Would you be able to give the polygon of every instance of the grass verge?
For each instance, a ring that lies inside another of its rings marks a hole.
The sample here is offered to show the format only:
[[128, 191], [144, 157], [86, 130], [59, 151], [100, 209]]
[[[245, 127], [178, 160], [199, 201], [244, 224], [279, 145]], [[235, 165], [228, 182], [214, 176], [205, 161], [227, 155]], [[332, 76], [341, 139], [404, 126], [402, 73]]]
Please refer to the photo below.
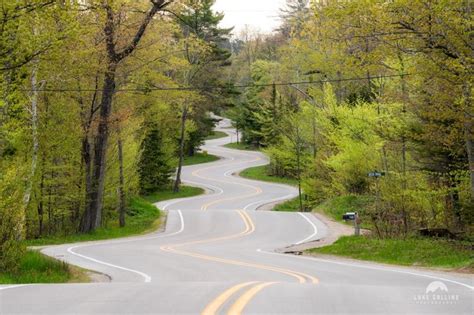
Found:
[[240, 176], [245, 178], [263, 181], [276, 183], [280, 183], [295, 186], [297, 186], [298, 182], [297, 180], [289, 178], [283, 177], [273, 176], [268, 174], [268, 166], [264, 165], [266, 166], [259, 166], [246, 169], [241, 172], [240, 171]]
[[0, 272], [0, 284], [42, 283], [60, 283], [73, 282], [77, 283], [82, 282], [88, 282], [89, 280], [87, 276], [83, 270], [79, 268], [71, 266], [67, 264], [41, 254], [40, 252], [28, 250], [25, 255], [21, 259], [18, 271], [16, 272]]
[[254, 147], [250, 145], [244, 143], [238, 142], [240, 143], [229, 143], [225, 145], [224, 146], [224, 147], [232, 149], [243, 150], [250, 151], [254, 151], [258, 150]]
[[[291, 199], [275, 206], [273, 209], [274, 211], [291, 212], [299, 212], [300, 210], [300, 205], [299, 196], [295, 198]], [[304, 194], [302, 195], [303, 201], [303, 210], [305, 207], [305, 198]]]
[[[70, 243], [118, 238], [146, 233], [158, 228], [161, 223], [161, 211], [152, 204], [157, 202], [177, 198], [181, 198], [194, 196], [202, 194], [204, 190], [200, 188], [186, 186], [182, 186], [179, 193], [175, 193], [170, 189], [158, 192], [149, 196], [141, 197], [134, 197], [130, 199], [127, 211], [126, 226], [122, 228], [119, 227], [116, 219], [106, 227], [101, 228], [89, 234], [76, 234], [64, 236], [57, 236], [25, 241], [25, 246], [34, 246]], [[67, 264], [46, 256], [36, 251], [28, 250], [22, 258], [18, 271], [0, 273], [0, 284], [41, 283], [89, 282], [89, 278], [84, 270]]]
[[392, 264], [410, 266], [418, 266], [457, 269], [461, 268], [470, 270], [474, 270], [474, 257], [469, 244], [461, 242], [457, 242], [440, 239], [419, 238], [397, 239], [379, 239], [368, 236], [344, 236], [330, 246], [308, 250], [309, 253], [326, 254], [335, 255], [370, 261]]
[[212, 140], [217, 139], [224, 138], [228, 136], [227, 133], [220, 131], [214, 131], [204, 140]]
[[199, 164], [213, 162], [218, 160], [221, 159], [217, 156], [205, 153], [196, 153], [192, 156], [188, 156], [184, 158], [183, 166], [187, 166]]
[[182, 186], [180, 193], [175, 193], [170, 189], [164, 190], [148, 196], [142, 197], [135, 197], [131, 198], [128, 206], [126, 220], [126, 226], [121, 229], [118, 225], [118, 220], [114, 219], [105, 227], [100, 228], [89, 234], [75, 234], [64, 236], [55, 236], [32, 240], [28, 240], [25, 242], [27, 246], [37, 246], [70, 243], [118, 238], [147, 233], [158, 228], [161, 223], [160, 210], [156, 208], [153, 204], [154, 203], [171, 199], [189, 197], [199, 195], [203, 193], [203, 189], [194, 187]]
[[182, 186], [181, 185], [179, 193], [174, 193], [171, 189], [169, 190], [164, 190], [147, 196], [143, 197], [147, 202], [152, 203], [178, 198], [184, 198], [191, 197], [203, 194], [204, 190], [201, 188], [189, 186]]
[[[342, 215], [347, 212], [356, 212], [363, 213], [366, 208], [373, 202], [373, 198], [368, 196], [352, 195], [346, 195], [333, 198], [326, 201], [317, 206], [314, 210], [330, 217], [337, 221], [344, 222], [342, 219]], [[363, 225], [364, 228], [364, 222]]]

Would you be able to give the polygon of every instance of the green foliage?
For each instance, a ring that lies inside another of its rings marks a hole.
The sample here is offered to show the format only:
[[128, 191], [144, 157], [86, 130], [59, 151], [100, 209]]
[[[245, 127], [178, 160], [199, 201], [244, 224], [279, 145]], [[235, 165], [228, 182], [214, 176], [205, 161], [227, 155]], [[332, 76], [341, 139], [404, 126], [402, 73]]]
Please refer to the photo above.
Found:
[[338, 255], [352, 258], [379, 262], [392, 264], [412, 266], [438, 267], [445, 268], [474, 268], [474, 261], [471, 249], [470, 244], [444, 240], [440, 239], [415, 238], [399, 239], [379, 239], [371, 237], [367, 237], [343, 236], [332, 245], [320, 248], [313, 249], [308, 252], [312, 253]]
[[219, 160], [219, 156], [212, 155], [205, 153], [195, 153], [193, 156], [185, 157], [183, 165], [186, 166], [199, 164], [213, 162]]
[[296, 186], [298, 182], [294, 179], [272, 175], [268, 167], [269, 166], [259, 166], [250, 168], [240, 171], [239, 175], [245, 178], [264, 181], [271, 182], [286, 184]]
[[342, 221], [342, 216], [347, 212], [358, 212], [365, 226], [365, 220], [368, 210], [372, 205], [374, 201], [374, 198], [370, 196], [352, 195], [345, 195], [332, 198], [320, 204], [315, 207], [315, 211], [320, 212], [328, 216], [337, 221]]
[[[299, 212], [300, 210], [300, 202], [299, 197], [297, 197], [277, 205], [273, 208], [274, 211], [293, 212]], [[307, 202], [307, 197], [306, 195], [302, 195], [303, 207], [304, 211], [311, 211], [310, 205]]]
[[[153, 4], [149, 1], [112, 1], [100, 6], [91, 5], [85, 13], [81, 4], [74, 2], [33, 0], [22, 3], [12, 2], [4, 3], [0, 15], [3, 27], [0, 31], [0, 173], [0, 269], [15, 270], [24, 252], [21, 239], [35, 239], [82, 240], [90, 236], [76, 234], [81, 227], [81, 218], [90, 213], [95, 193], [101, 192], [100, 203], [93, 213], [101, 213], [100, 220], [94, 220], [94, 227], [101, 226], [90, 238], [118, 237], [141, 230], [148, 223], [128, 225], [122, 232], [116, 227], [117, 209], [121, 207], [120, 191], [128, 199], [141, 191], [152, 192], [161, 186], [166, 188], [177, 162], [177, 138], [180, 128], [177, 110], [185, 104], [191, 108], [185, 130], [186, 154], [193, 155], [211, 132], [215, 122], [208, 113], [213, 108], [219, 109], [232, 90], [232, 84], [223, 82], [221, 67], [228, 63], [229, 52], [222, 48], [230, 31], [218, 28], [222, 15], [211, 11], [212, 1], [192, 1], [197, 10], [191, 15], [179, 4], [171, 9], [194, 22], [197, 13], [200, 21], [193, 30], [185, 29], [178, 19], [152, 19], [131, 58], [125, 58], [116, 66], [114, 86], [118, 90], [126, 90], [126, 93], [115, 93], [109, 113], [102, 112], [104, 78], [110, 73], [105, 57], [109, 52], [104, 45], [97, 45], [97, 38], [103, 38], [107, 5], [117, 23], [113, 36], [117, 51], [123, 51], [136, 33], [131, 26], [139, 26], [143, 21], [143, 12], [149, 11]], [[195, 91], [152, 91], [157, 87], [179, 87], [200, 87]], [[98, 134], [107, 138], [107, 145], [98, 151]], [[222, 85], [223, 89], [209, 89], [206, 85]], [[103, 156], [103, 161], [97, 165], [93, 159]], [[119, 160], [119, 142], [122, 148]], [[151, 129], [159, 132], [151, 135]]]
[[212, 131], [210, 135], [206, 137], [205, 141], [206, 140], [212, 140], [217, 139], [224, 138], [228, 136], [227, 133], [220, 131]]
[[[307, 9], [304, 1], [294, 0], [283, 12], [283, 26], [279, 34], [264, 36], [248, 33], [243, 38], [230, 73], [238, 83], [248, 85], [242, 94], [235, 97], [234, 108], [228, 111], [237, 128], [243, 132], [243, 142], [264, 148], [270, 159], [270, 174], [302, 179], [302, 187], [312, 205], [343, 196], [372, 196], [375, 201], [366, 205], [363, 219], [379, 237], [407, 236], [421, 228], [442, 227], [466, 236], [472, 235], [474, 198], [472, 94], [472, 51], [469, 40], [472, 6], [464, 1], [341, 1], [313, 1]], [[367, 175], [375, 169], [387, 175], [377, 180]], [[271, 84], [275, 82], [302, 82], [292, 84]], [[400, 36], [400, 32], [410, 34], [414, 36]]]
[[182, 186], [178, 193], [173, 192], [172, 189], [168, 189], [159, 191], [143, 197], [147, 201], [151, 203], [155, 203], [171, 199], [192, 197], [203, 194], [204, 192], [203, 188], [188, 186]]
[[224, 145], [224, 147], [232, 149], [243, 150], [253, 151], [257, 149], [253, 146], [245, 143], [239, 142], [240, 143], [233, 142], [235, 143], [231, 143]]
[[29, 246], [50, 245], [88, 241], [118, 238], [146, 233], [150, 232], [160, 226], [161, 211], [152, 204], [159, 202], [176, 198], [182, 198], [194, 196], [204, 193], [203, 189], [187, 186], [183, 186], [179, 193], [174, 193], [171, 188], [155, 192], [147, 196], [130, 198], [127, 208], [126, 226], [122, 228], [118, 226], [118, 221], [114, 220], [105, 227], [100, 228], [89, 234], [75, 234], [59, 235], [28, 240], [23, 243]]
[[68, 265], [55, 259], [46, 256], [36, 251], [27, 251], [19, 260], [19, 266], [15, 272], [0, 272], [0, 284], [12, 284], [35, 283], [64, 283], [72, 280], [73, 276]]
[[160, 130], [156, 127], [152, 127], [147, 133], [142, 143], [142, 150], [138, 167], [139, 167], [140, 187], [141, 193], [145, 195], [162, 188], [168, 185], [170, 181], [170, 177], [173, 171], [170, 161], [171, 159], [170, 155], [165, 151], [163, 137]]
[[0, 199], [0, 272], [14, 272], [18, 270], [20, 258], [24, 253], [24, 247], [19, 241], [24, 235], [25, 211], [22, 205], [22, 195], [23, 191], [20, 187], [19, 182], [19, 177], [20, 173], [16, 169], [12, 168], [7, 169], [3, 168], [6, 173], [0, 174]]
[[159, 226], [159, 220], [161, 215], [159, 210], [154, 206], [140, 197], [131, 197], [127, 207], [126, 227], [120, 228], [117, 219], [118, 214], [114, 215], [114, 220], [103, 227], [96, 229], [94, 232], [86, 234], [81, 233], [61, 235], [56, 235], [28, 240], [25, 243], [29, 246], [50, 245], [88, 241], [110, 239], [119, 238], [134, 235], [142, 234], [150, 231]]

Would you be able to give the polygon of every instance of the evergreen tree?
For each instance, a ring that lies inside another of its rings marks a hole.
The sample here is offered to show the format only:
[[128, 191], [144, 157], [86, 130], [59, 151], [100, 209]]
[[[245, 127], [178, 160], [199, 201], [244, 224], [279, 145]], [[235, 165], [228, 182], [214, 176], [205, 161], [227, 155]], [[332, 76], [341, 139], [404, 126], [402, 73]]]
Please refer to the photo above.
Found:
[[139, 171], [140, 189], [143, 194], [148, 194], [157, 191], [170, 183], [170, 177], [173, 171], [173, 168], [170, 164], [170, 158], [164, 148], [163, 136], [160, 130], [155, 125], [146, 135], [142, 143], [142, 151], [139, 163]]

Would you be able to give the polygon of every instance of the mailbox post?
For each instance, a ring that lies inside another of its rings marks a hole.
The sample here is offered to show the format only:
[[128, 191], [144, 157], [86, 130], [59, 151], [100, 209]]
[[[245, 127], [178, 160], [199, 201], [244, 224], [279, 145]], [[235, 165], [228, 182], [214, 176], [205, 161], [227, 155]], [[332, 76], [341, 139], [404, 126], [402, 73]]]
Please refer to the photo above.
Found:
[[346, 221], [353, 221], [354, 225], [354, 235], [358, 236], [359, 234], [360, 236], [360, 219], [358, 213], [359, 212], [348, 212], [343, 215], [343, 220]]

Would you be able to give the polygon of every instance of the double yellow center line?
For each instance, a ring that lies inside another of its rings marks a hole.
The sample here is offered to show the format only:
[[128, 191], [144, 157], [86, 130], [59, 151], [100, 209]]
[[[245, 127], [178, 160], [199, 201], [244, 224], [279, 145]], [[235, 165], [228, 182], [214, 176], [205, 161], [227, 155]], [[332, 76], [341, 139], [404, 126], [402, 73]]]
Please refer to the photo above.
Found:
[[272, 271], [290, 276], [296, 278], [299, 283], [306, 283], [308, 279], [313, 283], [319, 283], [318, 279], [310, 275], [303, 273], [282, 268], [260, 264], [241, 261], [205, 255], [181, 249], [180, 248], [185, 246], [201, 244], [233, 239], [249, 235], [255, 231], [255, 227], [249, 215], [244, 211], [238, 209], [238, 213], [244, 221], [245, 227], [243, 231], [236, 234], [215, 238], [187, 242], [178, 244], [168, 245], [164, 245], [160, 247], [161, 250], [172, 253], [188, 256], [205, 260], [223, 263], [232, 265], [248, 267], [270, 271]]
[[[235, 260], [206, 255], [182, 249], [185, 246], [195, 245], [233, 239], [242, 237], [251, 234], [255, 231], [255, 226], [249, 215], [244, 210], [236, 210], [243, 221], [245, 226], [244, 230], [238, 233], [220, 237], [186, 242], [178, 244], [166, 245], [161, 246], [160, 249], [166, 252], [187, 256], [204, 260], [222, 263], [231, 265], [240, 266], [276, 272], [282, 274], [295, 278], [300, 283], [311, 283], [316, 284], [320, 282], [316, 277], [300, 272], [278, 267], [265, 265], [261, 264]], [[202, 314], [213, 314], [234, 294], [238, 291], [246, 287], [254, 285], [244, 293], [232, 306], [229, 311], [229, 314], [239, 314], [255, 295], [266, 287], [274, 284], [277, 282], [245, 282], [247, 283], [238, 284], [227, 290], [212, 301], [204, 310]]]
[[232, 305], [228, 310], [228, 314], [234, 315], [241, 314], [245, 307], [252, 299], [255, 295], [266, 287], [277, 283], [275, 282], [265, 282], [261, 283], [257, 282], [246, 282], [234, 286], [228, 289], [220, 295], [209, 304], [206, 307], [201, 314], [204, 315], [213, 315], [217, 313], [222, 306], [224, 304], [236, 293], [242, 289], [251, 286], [251, 288], [244, 292]]

